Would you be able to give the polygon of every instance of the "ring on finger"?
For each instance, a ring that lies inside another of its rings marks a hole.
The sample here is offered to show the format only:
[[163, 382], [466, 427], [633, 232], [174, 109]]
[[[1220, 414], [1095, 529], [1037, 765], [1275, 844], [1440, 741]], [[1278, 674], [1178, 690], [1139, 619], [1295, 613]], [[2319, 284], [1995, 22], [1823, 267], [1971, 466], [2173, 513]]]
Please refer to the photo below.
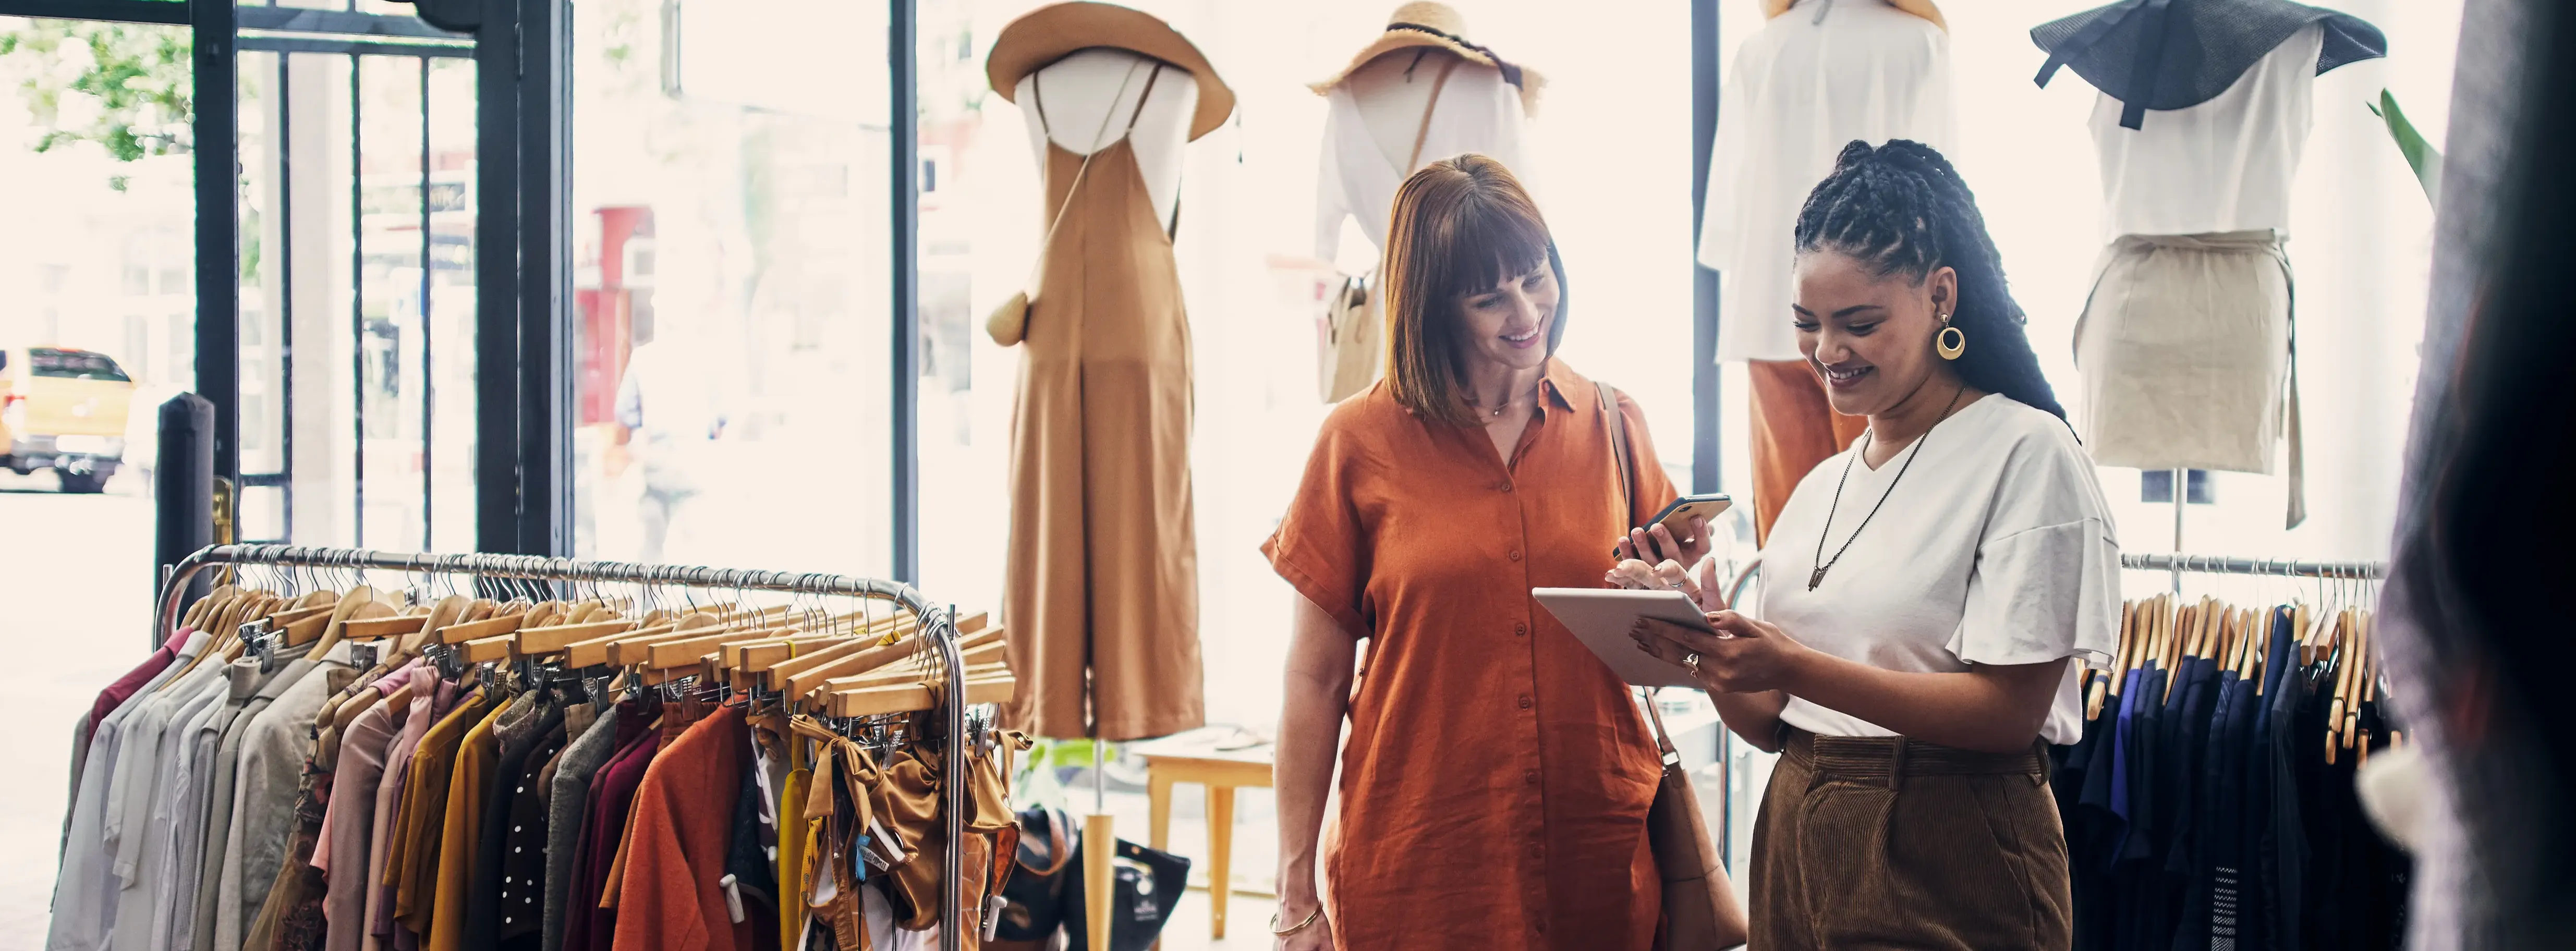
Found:
[[1682, 664], [1695, 679], [1700, 675], [1699, 663], [1700, 659], [1700, 654], [1696, 652], [1690, 652], [1682, 659]]

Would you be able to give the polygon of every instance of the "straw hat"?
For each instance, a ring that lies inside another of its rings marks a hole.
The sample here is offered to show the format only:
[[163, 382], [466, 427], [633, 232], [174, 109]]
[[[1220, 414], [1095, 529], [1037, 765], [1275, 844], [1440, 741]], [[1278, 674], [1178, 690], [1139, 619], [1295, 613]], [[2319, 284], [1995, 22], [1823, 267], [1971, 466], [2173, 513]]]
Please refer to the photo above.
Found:
[[1427, 2], [1408, 2], [1396, 8], [1380, 36], [1360, 50], [1341, 71], [1328, 79], [1308, 85], [1319, 96], [1328, 93], [1364, 65], [1384, 54], [1402, 49], [1427, 47], [1446, 50], [1474, 63], [1496, 67], [1519, 92], [1525, 114], [1533, 114], [1546, 80], [1536, 71], [1503, 60], [1490, 49], [1468, 40], [1466, 19], [1445, 3]]
[[1162, 20], [1131, 8], [1096, 2], [1066, 2], [1043, 7], [1019, 17], [1004, 28], [987, 56], [987, 75], [991, 88], [1006, 101], [1014, 101], [1019, 79], [1074, 52], [1089, 48], [1117, 48], [1154, 58], [1188, 71], [1198, 85], [1198, 97], [1188, 136], [1192, 141], [1219, 127], [1234, 110], [1235, 96], [1198, 48]]

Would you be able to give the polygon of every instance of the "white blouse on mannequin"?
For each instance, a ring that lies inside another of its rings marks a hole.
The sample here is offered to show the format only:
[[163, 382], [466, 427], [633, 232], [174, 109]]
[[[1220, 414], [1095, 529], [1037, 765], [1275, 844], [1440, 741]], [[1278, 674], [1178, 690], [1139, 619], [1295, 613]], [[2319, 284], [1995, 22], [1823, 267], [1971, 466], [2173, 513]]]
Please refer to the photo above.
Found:
[[2105, 240], [2127, 235], [2179, 235], [2268, 229], [2287, 234], [2291, 187], [2313, 120], [2313, 85], [2324, 40], [2322, 26], [2312, 24], [2289, 36], [2213, 99], [2184, 109], [2146, 112], [2141, 129], [2120, 128], [2121, 101], [2101, 93], [2088, 122], [2097, 146], [2105, 203]]
[[[1413, 169], [1399, 168], [1420, 126], [1422, 97], [1407, 97], [1411, 107], [1381, 123], [1370, 122], [1370, 98], [1394, 98], [1385, 88], [1409, 80], [1404, 74], [1413, 57], [1402, 50], [1378, 57], [1328, 93], [1329, 112], [1324, 131], [1317, 206], [1315, 256], [1332, 261], [1338, 252], [1343, 218], [1353, 217], [1364, 235], [1383, 250], [1394, 196]], [[1471, 151], [1492, 157], [1528, 180], [1520, 159], [1524, 122], [1521, 97], [1495, 67], [1460, 61], [1442, 86], [1420, 154], [1421, 165]], [[1443, 53], [1433, 53], [1413, 68], [1409, 81], [1426, 86], [1434, 82]], [[1387, 141], [1386, 132], [1400, 129], [1401, 141]]]

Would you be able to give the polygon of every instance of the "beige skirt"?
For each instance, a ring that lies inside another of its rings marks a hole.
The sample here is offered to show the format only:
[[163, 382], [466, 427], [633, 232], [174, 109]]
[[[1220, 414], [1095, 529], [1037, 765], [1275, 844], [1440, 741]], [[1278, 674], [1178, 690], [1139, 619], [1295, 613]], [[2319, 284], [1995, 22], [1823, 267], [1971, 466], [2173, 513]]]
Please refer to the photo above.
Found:
[[2294, 284], [2280, 235], [2269, 230], [2172, 236], [2122, 236], [2105, 249], [2073, 343], [2085, 395], [2077, 427], [2098, 464], [2145, 469], [2202, 469], [2274, 474], [2277, 470], [2275, 448], [2286, 436], [2293, 526], [2304, 517], [2294, 354]]

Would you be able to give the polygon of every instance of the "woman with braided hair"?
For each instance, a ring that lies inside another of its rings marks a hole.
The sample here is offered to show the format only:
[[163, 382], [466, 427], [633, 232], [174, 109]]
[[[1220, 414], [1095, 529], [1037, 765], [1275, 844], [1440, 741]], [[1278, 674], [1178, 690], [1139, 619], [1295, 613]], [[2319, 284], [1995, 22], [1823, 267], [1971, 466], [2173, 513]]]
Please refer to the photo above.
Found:
[[2076, 742], [2082, 728], [2076, 657], [2108, 662], [2119, 611], [2118, 545], [2090, 463], [2040, 372], [1975, 199], [1951, 164], [1930, 147], [1900, 139], [1877, 147], [1853, 141], [1807, 199], [1796, 223], [1793, 312], [1748, 318], [1793, 321], [1803, 356], [1825, 381], [1835, 411], [1867, 417], [1869, 429], [1852, 449], [1815, 467], [1792, 493], [1766, 544], [1760, 619], [1726, 609], [1709, 561], [1690, 571], [1677, 563], [1622, 562], [1611, 579], [1628, 586], [1677, 588], [1698, 598], [1716, 634], [1656, 621], [1634, 631], [1641, 648], [1691, 670], [1739, 736], [1781, 754], [1754, 833], [1750, 874], [1752, 948], [2067, 948], [2072, 909], [2063, 829], [2046, 781], [2045, 744]]

